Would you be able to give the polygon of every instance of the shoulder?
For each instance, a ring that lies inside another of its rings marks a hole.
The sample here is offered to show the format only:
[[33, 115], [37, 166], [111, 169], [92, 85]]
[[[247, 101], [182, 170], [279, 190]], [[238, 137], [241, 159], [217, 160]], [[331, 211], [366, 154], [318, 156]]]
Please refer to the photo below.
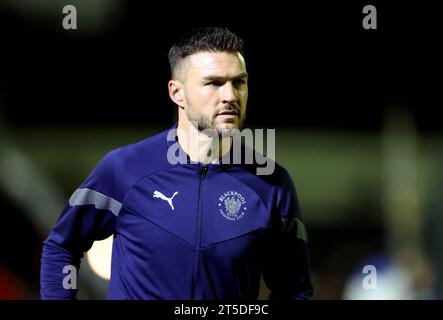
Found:
[[165, 154], [167, 150], [167, 135], [169, 131], [168, 130], [156, 134], [143, 140], [139, 141], [135, 143], [120, 147], [111, 151], [102, 159], [105, 164], [121, 165], [126, 163], [138, 167], [141, 163], [145, 169], [149, 165], [153, 165], [160, 162], [165, 162], [167, 158]]
[[286, 169], [272, 158], [275, 156], [267, 157], [252, 148], [245, 146], [244, 150], [245, 153], [252, 152], [253, 156], [253, 161], [248, 161], [247, 156], [239, 167], [235, 165], [228, 170], [234, 177], [237, 176], [243, 183], [247, 185], [267, 204], [269, 208], [281, 208], [297, 199], [296, 193], [292, 178]]
[[128, 188], [135, 182], [141, 178], [151, 173], [166, 169], [170, 166], [167, 160], [167, 136], [169, 129], [141, 141], [109, 151], [98, 163], [88, 178], [83, 184], [83, 186], [94, 186], [101, 190], [112, 190], [112, 192], [122, 197]]
[[[301, 218], [297, 192], [292, 178], [286, 168], [272, 159], [263, 155], [255, 150], [255, 160], [253, 167], [256, 171], [256, 178], [261, 182], [256, 184], [257, 185], [256, 189], [263, 199], [269, 197], [266, 193], [272, 194], [272, 199], [273, 207], [280, 218], [286, 218], [291, 215]], [[266, 174], [259, 175], [257, 169], [264, 166], [266, 169], [261, 172]], [[262, 187], [258, 187], [261, 183]]]
[[245, 168], [252, 173], [259, 179], [266, 183], [270, 184], [276, 188], [280, 188], [290, 190], [294, 188], [293, 180], [292, 179], [286, 168], [271, 158], [266, 156], [254, 149], [247, 146], [245, 146], [245, 152], [253, 154], [253, 163], [248, 165], [246, 163]]

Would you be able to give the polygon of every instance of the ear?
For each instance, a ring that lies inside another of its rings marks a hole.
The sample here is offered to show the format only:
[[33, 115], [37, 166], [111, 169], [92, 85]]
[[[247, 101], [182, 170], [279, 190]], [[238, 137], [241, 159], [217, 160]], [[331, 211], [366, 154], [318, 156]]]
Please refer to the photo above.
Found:
[[178, 80], [170, 80], [168, 83], [168, 90], [171, 100], [181, 108], [184, 109], [185, 105], [185, 101], [184, 97], [183, 86]]

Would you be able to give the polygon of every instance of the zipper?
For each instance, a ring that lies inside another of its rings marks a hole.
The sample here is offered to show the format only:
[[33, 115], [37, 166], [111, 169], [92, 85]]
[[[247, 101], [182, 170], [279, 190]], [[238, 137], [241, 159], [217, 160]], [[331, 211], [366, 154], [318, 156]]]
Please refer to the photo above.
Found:
[[208, 165], [206, 165], [202, 167], [200, 171], [200, 180], [203, 180], [206, 176], [206, 174], [208, 170]]
[[197, 239], [196, 243], [195, 248], [196, 255], [194, 263], [194, 280], [192, 293], [192, 297], [195, 298], [195, 290], [199, 275], [199, 267], [200, 254], [202, 226], [202, 183], [206, 176], [208, 169], [208, 165], [204, 165], [204, 166], [200, 168], [199, 175], [199, 180], [198, 201], [198, 205], [197, 228]]

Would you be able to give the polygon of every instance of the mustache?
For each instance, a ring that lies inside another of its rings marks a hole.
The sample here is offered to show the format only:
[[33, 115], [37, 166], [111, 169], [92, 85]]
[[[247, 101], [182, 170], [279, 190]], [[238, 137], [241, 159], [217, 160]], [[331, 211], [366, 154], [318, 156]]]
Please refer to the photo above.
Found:
[[235, 103], [236, 104], [226, 104], [222, 107], [216, 110], [215, 109], [214, 116], [222, 112], [228, 111], [235, 112], [239, 115], [241, 115], [241, 109], [240, 105]]

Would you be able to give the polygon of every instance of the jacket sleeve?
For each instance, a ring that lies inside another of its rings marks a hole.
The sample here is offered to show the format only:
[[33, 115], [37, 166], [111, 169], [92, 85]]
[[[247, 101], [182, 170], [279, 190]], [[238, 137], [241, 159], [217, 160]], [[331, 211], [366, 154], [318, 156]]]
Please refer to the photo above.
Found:
[[263, 271], [263, 277], [266, 284], [270, 291], [269, 300], [306, 300], [311, 299], [313, 292], [313, 287], [310, 278], [309, 261], [307, 241], [307, 234], [299, 208], [297, 196], [294, 186], [290, 177], [285, 170], [281, 168], [283, 172], [282, 177], [282, 187], [279, 192], [276, 211], [274, 220], [268, 240], [265, 246], [265, 255]]
[[41, 287], [40, 291], [42, 299], [75, 299], [77, 292], [77, 283], [71, 283], [76, 280], [83, 254], [90, 249], [95, 240], [102, 240], [113, 234], [115, 230], [116, 218], [122, 204], [114, 197], [112, 187], [114, 179], [109, 159], [104, 159], [80, 187], [70, 196], [69, 203], [64, 209], [54, 227], [50, 232], [48, 238], [44, 241], [41, 261], [40, 280]]

